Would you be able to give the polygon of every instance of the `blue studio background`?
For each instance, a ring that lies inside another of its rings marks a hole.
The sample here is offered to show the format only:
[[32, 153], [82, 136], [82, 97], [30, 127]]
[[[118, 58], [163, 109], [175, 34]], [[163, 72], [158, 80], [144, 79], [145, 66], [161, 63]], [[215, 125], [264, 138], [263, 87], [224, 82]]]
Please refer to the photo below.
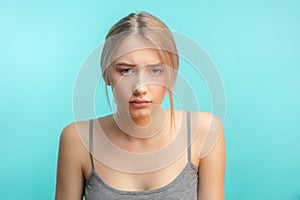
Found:
[[59, 137], [63, 128], [74, 120], [72, 110], [72, 94], [75, 80], [81, 65], [92, 50], [103, 41], [108, 30], [117, 20], [131, 12], [145, 10], [159, 17], [172, 29], [191, 37], [204, 47], [217, 66], [223, 80], [227, 99], [226, 108], [225, 131], [227, 150], [227, 164], [225, 182], [225, 198], [231, 200], [249, 200], [256, 199], [291, 200], [300, 199], [300, 132], [298, 127], [300, 107], [300, 0], [276, 1], [257, 1], [204, 1], [190, 0], [174, 2], [170, 0], [158, 1], [129, 0], [93, 1], [30, 1], [1, 1], [0, 10], [0, 86], [1, 93], [0, 106], [1, 119], [0, 134], [0, 199], [54, 199], [55, 191], [56, 171]]

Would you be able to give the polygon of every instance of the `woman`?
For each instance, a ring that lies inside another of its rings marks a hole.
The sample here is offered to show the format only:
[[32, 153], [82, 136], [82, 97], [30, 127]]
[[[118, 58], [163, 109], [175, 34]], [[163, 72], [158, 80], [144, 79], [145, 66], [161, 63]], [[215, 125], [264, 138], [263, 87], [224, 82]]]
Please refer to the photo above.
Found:
[[[116, 112], [110, 115], [92, 120], [73, 123], [67, 126], [61, 134], [59, 152], [57, 176], [56, 199], [82, 199], [83, 195], [87, 199], [202, 199], [217, 200], [224, 199], [225, 144], [222, 124], [218, 118], [210, 113], [181, 111], [173, 109], [173, 102], [172, 87], [176, 78], [179, 62], [176, 46], [171, 32], [164, 23], [157, 18], [145, 12], [131, 14], [122, 19], [111, 28], [107, 36], [101, 55], [101, 66], [104, 80], [107, 86], [111, 86], [116, 107]], [[169, 95], [170, 110], [163, 109], [161, 106], [166, 93]], [[104, 144], [106, 139], [110, 142]]]

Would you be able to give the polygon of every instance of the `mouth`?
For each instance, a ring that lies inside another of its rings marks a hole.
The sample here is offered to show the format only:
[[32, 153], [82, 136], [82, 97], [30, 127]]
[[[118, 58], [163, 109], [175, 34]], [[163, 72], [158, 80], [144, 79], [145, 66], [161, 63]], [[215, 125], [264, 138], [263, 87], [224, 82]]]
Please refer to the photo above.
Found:
[[141, 107], [145, 107], [151, 104], [153, 102], [149, 100], [139, 99], [135, 99], [128, 102], [133, 106], [141, 108]]

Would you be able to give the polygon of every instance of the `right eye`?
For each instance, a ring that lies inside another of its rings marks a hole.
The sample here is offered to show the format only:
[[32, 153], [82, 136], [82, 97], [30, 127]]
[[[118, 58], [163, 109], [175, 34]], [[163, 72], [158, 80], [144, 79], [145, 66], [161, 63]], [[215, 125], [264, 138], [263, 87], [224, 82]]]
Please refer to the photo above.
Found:
[[123, 68], [125, 69], [121, 69], [118, 71], [122, 74], [120, 75], [127, 75], [132, 74], [132, 69], [130, 68]]

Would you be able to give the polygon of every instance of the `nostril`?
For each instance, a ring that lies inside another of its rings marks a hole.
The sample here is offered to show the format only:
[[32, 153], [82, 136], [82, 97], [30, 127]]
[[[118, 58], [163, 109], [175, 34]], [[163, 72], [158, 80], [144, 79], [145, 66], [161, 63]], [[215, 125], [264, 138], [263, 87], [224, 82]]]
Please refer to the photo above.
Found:
[[133, 89], [134, 94], [136, 94], [145, 93], [147, 90], [147, 86], [143, 85], [137, 85], [139, 86], [135, 86]]

